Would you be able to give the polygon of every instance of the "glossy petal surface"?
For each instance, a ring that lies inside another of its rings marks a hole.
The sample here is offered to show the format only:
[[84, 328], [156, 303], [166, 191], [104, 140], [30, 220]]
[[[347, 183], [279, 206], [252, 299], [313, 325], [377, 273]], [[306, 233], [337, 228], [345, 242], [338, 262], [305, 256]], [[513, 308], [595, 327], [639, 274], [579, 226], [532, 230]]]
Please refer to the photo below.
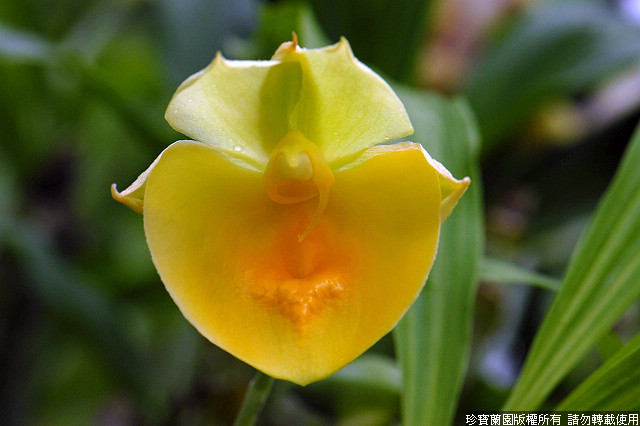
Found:
[[320, 49], [300, 50], [289, 54], [283, 53], [283, 61], [299, 61], [302, 71], [301, 95], [293, 113], [292, 124], [308, 138], [318, 145], [330, 166], [338, 167], [351, 161], [365, 149], [378, 144], [410, 135], [414, 132], [407, 114], [401, 102], [385, 81], [355, 58], [347, 41], [343, 38], [335, 45]]
[[269, 375], [304, 384], [323, 378], [347, 364], [392, 329], [417, 296], [431, 267], [437, 245], [441, 210], [440, 174], [419, 145], [407, 143], [376, 147], [368, 150], [358, 166], [337, 172], [328, 205], [318, 223], [302, 242], [297, 239], [314, 215], [317, 199], [289, 205], [274, 203], [261, 186], [262, 173], [237, 165], [218, 149], [196, 142], [180, 141], [167, 148], [148, 175], [144, 197], [144, 221], [148, 242], [154, 262], [168, 290], [184, 314], [201, 333], [217, 345]]
[[[299, 89], [295, 89], [295, 81], [300, 79], [299, 67], [295, 64], [275, 67], [278, 63], [274, 61], [228, 61], [219, 54], [207, 68], [192, 76], [180, 85], [173, 97], [166, 111], [165, 118], [178, 131], [196, 140], [214, 145], [223, 151], [240, 158], [257, 167], [265, 164], [269, 157], [269, 145], [277, 143], [278, 138], [284, 136], [288, 127], [288, 114], [282, 114], [284, 102], [277, 102], [273, 95], [261, 89], [267, 81], [271, 81], [270, 75], [275, 75], [274, 79], [289, 79], [292, 85], [288, 86], [294, 97], [298, 95]], [[275, 138], [269, 135], [276, 133]]]
[[319, 147], [329, 165], [334, 168], [344, 165], [372, 146], [409, 135], [413, 130], [403, 105], [386, 82], [357, 60], [353, 55], [347, 41], [343, 39], [335, 45], [320, 49], [302, 49], [294, 43], [284, 43], [271, 61], [246, 61], [226, 60], [219, 54], [207, 68], [192, 76], [179, 87], [166, 111], [166, 120], [177, 130], [196, 140], [213, 145], [235, 157], [240, 158], [259, 170], [264, 170], [272, 148], [291, 130], [299, 130]]

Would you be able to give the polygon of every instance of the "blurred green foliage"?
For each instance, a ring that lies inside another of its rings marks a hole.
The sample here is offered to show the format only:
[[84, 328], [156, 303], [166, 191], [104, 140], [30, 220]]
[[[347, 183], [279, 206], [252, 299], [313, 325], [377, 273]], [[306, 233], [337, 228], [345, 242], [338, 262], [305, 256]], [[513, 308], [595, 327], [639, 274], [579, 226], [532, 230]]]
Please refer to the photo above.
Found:
[[[420, 142], [458, 176], [473, 175], [474, 185], [443, 232], [438, 260], [425, 291], [392, 338], [387, 336], [356, 362], [324, 381], [302, 388], [278, 381], [260, 422], [266, 424], [329, 424], [362, 425], [450, 423], [469, 410], [501, 408], [513, 386], [555, 290], [550, 326], [543, 325], [518, 389], [532, 389], [536, 377], [549, 378], [532, 399], [517, 389], [508, 406], [639, 409], [637, 394], [637, 378], [638, 338], [623, 344], [639, 331], [638, 284], [640, 263], [637, 159], [640, 137], [637, 133], [616, 181], [576, 252], [574, 248], [615, 172], [640, 116], [640, 23], [617, 1], [591, 1], [403, 0], [349, 1], [168, 0], [86, 1], [7, 0], [0, 4], [0, 413], [0, 424], [231, 424], [253, 370], [204, 340], [183, 318], [166, 293], [150, 261], [140, 217], [110, 199], [109, 184], [128, 185], [169, 143], [182, 138], [163, 121], [164, 109], [179, 82], [208, 64], [218, 49], [230, 58], [266, 58], [295, 31], [305, 47], [317, 47], [347, 36], [358, 58], [390, 79], [404, 101], [417, 131], [410, 139]], [[568, 362], [551, 356], [563, 343], [581, 346]], [[615, 382], [617, 392], [601, 393]], [[597, 341], [607, 363], [594, 350]]]

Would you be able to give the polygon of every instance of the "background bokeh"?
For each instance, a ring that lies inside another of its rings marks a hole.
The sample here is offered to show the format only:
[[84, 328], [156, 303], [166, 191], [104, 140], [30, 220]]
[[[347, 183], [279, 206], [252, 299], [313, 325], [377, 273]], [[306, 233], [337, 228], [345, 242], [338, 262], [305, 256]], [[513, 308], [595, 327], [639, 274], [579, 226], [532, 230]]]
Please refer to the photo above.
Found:
[[[218, 49], [231, 59], [266, 59], [295, 29], [303, 46], [318, 47], [348, 37], [356, 56], [404, 91], [461, 96], [467, 100], [480, 130], [486, 255], [544, 274], [551, 282], [561, 277], [577, 240], [613, 174], [640, 116], [640, 1], [428, 0], [281, 1], [235, 0], [7, 0], [0, 3], [0, 424], [104, 424], [229, 424], [236, 414], [254, 370], [208, 343], [182, 318], [151, 265], [140, 216], [112, 200], [108, 188], [114, 182], [124, 189], [168, 145], [181, 137], [163, 121], [164, 109], [179, 82], [207, 65]], [[498, 409], [515, 379], [552, 292], [537, 287], [500, 284], [486, 267], [478, 293], [471, 360], [458, 410]], [[304, 388], [279, 381], [262, 420], [263, 424], [387, 424], [399, 422], [399, 394], [387, 385], [400, 382], [399, 372], [382, 361], [394, 357], [393, 340], [388, 336], [370, 350], [371, 358], [326, 380]], [[622, 337], [637, 333], [640, 318], [637, 302], [615, 327]], [[593, 368], [596, 356], [589, 357], [560, 385], [570, 388]], [[364, 375], [385, 377], [380, 388], [359, 379]]]

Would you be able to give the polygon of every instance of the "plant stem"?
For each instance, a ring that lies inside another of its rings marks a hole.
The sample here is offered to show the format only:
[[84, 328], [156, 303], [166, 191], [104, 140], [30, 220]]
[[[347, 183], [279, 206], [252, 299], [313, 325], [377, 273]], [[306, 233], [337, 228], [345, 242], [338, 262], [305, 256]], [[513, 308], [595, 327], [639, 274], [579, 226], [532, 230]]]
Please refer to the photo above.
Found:
[[239, 413], [238, 414], [234, 423], [234, 426], [251, 426], [255, 424], [262, 409], [271, 392], [275, 379], [259, 371], [257, 371], [255, 376], [251, 382]]

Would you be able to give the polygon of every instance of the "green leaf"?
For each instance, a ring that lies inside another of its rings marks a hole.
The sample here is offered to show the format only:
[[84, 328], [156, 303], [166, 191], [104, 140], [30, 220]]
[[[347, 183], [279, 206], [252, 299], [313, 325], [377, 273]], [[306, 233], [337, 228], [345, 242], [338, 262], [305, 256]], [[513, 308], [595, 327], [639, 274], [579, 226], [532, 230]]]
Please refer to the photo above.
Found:
[[323, 381], [323, 383], [339, 386], [355, 386], [372, 389], [386, 394], [398, 396], [402, 390], [402, 378], [401, 373], [397, 366], [390, 358], [372, 353], [369, 353], [364, 355]]
[[16, 214], [19, 197], [20, 194], [16, 169], [12, 163], [11, 158], [7, 154], [4, 147], [0, 147], [0, 209], [3, 213], [0, 217], [0, 241], [2, 240], [4, 232], [9, 229]]
[[640, 409], [640, 358], [640, 333], [634, 339], [627, 344], [610, 359], [583, 382], [564, 400], [555, 408], [559, 411], [586, 410], [628, 411]]
[[482, 281], [489, 281], [502, 284], [525, 284], [535, 286], [549, 290], [555, 291], [560, 287], [561, 281], [523, 268], [515, 264], [506, 262], [498, 259], [487, 258], [483, 258], [481, 265], [480, 276]]
[[200, 69], [208, 63], [216, 51], [220, 50], [229, 56], [237, 56], [231, 53], [243, 48], [243, 38], [252, 31], [256, 23], [260, 2], [252, 0], [217, 1], [203, 0], [158, 0], [149, 5], [158, 12], [157, 17], [163, 37], [160, 43], [172, 81], [177, 84], [196, 70]]
[[556, 386], [586, 353], [611, 327], [640, 294], [640, 216], [640, 127], [636, 132], [610, 187], [601, 201], [592, 222], [575, 250], [562, 285], [550, 307], [533, 343], [519, 380], [505, 405], [505, 410], [535, 410]]
[[65, 328], [70, 337], [75, 333], [86, 338], [92, 348], [101, 355], [111, 368], [110, 380], [125, 387], [153, 420], [167, 409], [169, 399], [185, 391], [191, 379], [197, 345], [202, 339], [191, 326], [174, 310], [167, 309], [169, 302], [157, 311], [167, 313], [164, 323], [153, 335], [153, 345], [145, 349], [130, 326], [136, 322], [132, 316], [141, 314], [139, 307], [134, 307], [103, 290], [93, 276], [64, 261], [54, 250], [50, 241], [42, 235], [27, 221], [15, 221], [10, 229], [2, 229], [0, 224], [0, 249], [12, 254], [20, 271], [24, 271], [25, 291], [57, 322], [70, 325]]
[[61, 44], [61, 48], [68, 50], [81, 55], [88, 60], [95, 60], [103, 51], [108, 44], [114, 39], [121, 29], [123, 23], [133, 5], [127, 2], [117, 3], [107, 0], [103, 0], [98, 2], [90, 7], [84, 13], [77, 22], [72, 25]]
[[424, 144], [429, 153], [444, 165], [458, 178], [471, 176], [471, 185], [442, 227], [437, 258], [426, 285], [419, 298], [396, 328], [394, 335], [403, 376], [403, 398], [402, 405], [403, 425], [445, 425], [451, 423], [467, 366], [471, 340], [472, 323], [478, 271], [483, 245], [483, 235], [480, 176], [477, 163], [478, 137], [470, 111], [462, 100], [449, 101], [437, 96], [402, 90], [399, 94], [407, 109], [416, 131], [411, 138]]
[[80, 55], [85, 59], [94, 60], [101, 53], [106, 45], [116, 36], [132, 5], [126, 4], [115, 4], [110, 1], [101, 1], [87, 9], [79, 21], [74, 23], [62, 41], [58, 43], [52, 42], [38, 34], [7, 27], [0, 23], [0, 57], [18, 63], [32, 63], [52, 65], [60, 67], [72, 65], [63, 63], [65, 54]]
[[428, 23], [438, 2], [430, 0], [361, 0], [332, 2], [315, 0], [311, 2], [327, 34], [333, 39], [343, 36], [353, 41], [353, 49], [361, 60], [399, 81], [410, 82], [415, 75], [418, 56], [423, 44]]
[[400, 398], [402, 390], [402, 374], [393, 358], [370, 352], [363, 355], [356, 360], [328, 378], [304, 388], [308, 398], [316, 401], [329, 401], [341, 420], [339, 424], [389, 424], [397, 417]]
[[53, 45], [43, 38], [37, 35], [12, 28], [0, 24], [0, 59], [16, 63], [47, 63], [51, 61], [54, 50]]
[[616, 71], [640, 60], [640, 32], [603, 5], [595, 2], [571, 1], [567, 2], [544, 2], [512, 24], [509, 31], [488, 50], [465, 89], [465, 93], [478, 118], [485, 150], [489, 149], [516, 130], [545, 102], [561, 97], [580, 93], [590, 89]]
[[129, 342], [119, 326], [115, 315], [116, 305], [114, 299], [104, 292], [100, 291], [89, 276], [64, 264], [51, 246], [50, 242], [35, 230], [29, 223], [15, 222], [12, 227], [0, 235], [2, 247], [15, 256], [20, 270], [24, 270], [28, 291], [49, 311], [62, 318], [67, 319], [76, 327], [91, 336], [106, 358], [114, 365], [118, 367], [119, 379], [130, 388], [143, 394], [146, 384], [142, 375], [143, 367], [139, 354]]
[[319, 48], [333, 43], [325, 35], [317, 21], [312, 9], [307, 3], [286, 2], [265, 5], [262, 11], [259, 27], [256, 32], [255, 42], [257, 46], [255, 56], [269, 58], [281, 43], [291, 39], [293, 30], [297, 35], [301, 46], [308, 48]]
[[234, 422], [234, 426], [252, 426], [256, 424], [262, 410], [271, 393], [275, 379], [257, 370], [256, 375], [250, 384], [239, 412]]
[[612, 331], [604, 335], [597, 343], [598, 350], [599, 354], [604, 360], [608, 360], [616, 354], [624, 345], [624, 343], [620, 337]]

